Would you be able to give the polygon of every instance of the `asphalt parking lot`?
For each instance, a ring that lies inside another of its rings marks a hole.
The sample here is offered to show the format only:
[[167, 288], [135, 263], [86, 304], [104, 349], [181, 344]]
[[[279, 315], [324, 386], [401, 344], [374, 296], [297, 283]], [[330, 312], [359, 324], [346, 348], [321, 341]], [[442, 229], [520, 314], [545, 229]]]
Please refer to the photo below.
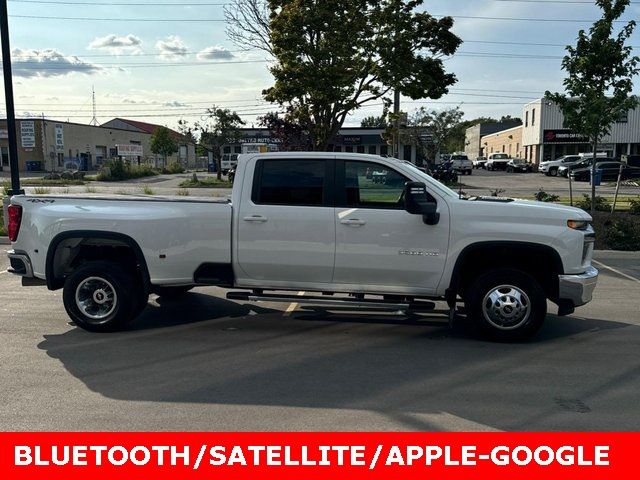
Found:
[[594, 302], [563, 319], [549, 314], [545, 328], [530, 342], [523, 344], [498, 344], [480, 341], [458, 331], [452, 331], [439, 319], [425, 317], [408, 319], [401, 315], [345, 314], [278, 304], [246, 304], [227, 301], [219, 288], [199, 288], [180, 301], [169, 302], [153, 297], [142, 316], [129, 331], [112, 334], [90, 334], [69, 324], [58, 292], [49, 292], [44, 287], [21, 288], [19, 279], [7, 274], [6, 246], [0, 246], [0, 427], [1, 431], [23, 430], [176, 431], [274, 430], [373, 431], [396, 430], [640, 430], [640, 254], [598, 252], [597, 259], [602, 274]]

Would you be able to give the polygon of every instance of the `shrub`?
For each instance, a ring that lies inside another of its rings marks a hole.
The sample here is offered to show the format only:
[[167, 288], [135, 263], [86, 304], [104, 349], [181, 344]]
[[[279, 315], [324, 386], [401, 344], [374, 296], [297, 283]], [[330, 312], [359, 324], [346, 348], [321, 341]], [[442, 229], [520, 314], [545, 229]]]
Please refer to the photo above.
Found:
[[51, 193], [51, 189], [50, 188], [42, 187], [37, 187], [34, 189], [34, 193], [37, 195], [47, 195]]
[[627, 251], [636, 251], [640, 250], [640, 224], [633, 222], [627, 218], [620, 218], [606, 222], [603, 234], [603, 238], [609, 249]]
[[102, 181], [120, 181], [157, 175], [157, 171], [147, 164], [135, 165], [128, 164], [120, 159], [113, 159], [105, 164], [97, 176], [97, 180]]
[[629, 213], [633, 215], [640, 215], [640, 198], [638, 199], [634, 199], [630, 200], [629, 205]]
[[2, 196], [8, 196], [11, 186], [9, 182], [3, 182], [2, 187]]
[[[600, 196], [595, 196], [595, 207], [596, 211], [611, 211], [611, 205], [608, 199]], [[577, 201], [575, 206], [582, 209], [586, 211], [591, 211], [591, 197], [587, 194], [583, 194], [583, 200]]]
[[182, 188], [177, 190], [177, 195], [179, 196], [183, 196], [185, 197], [190, 196], [190, 193], [188, 189]]
[[557, 195], [550, 194], [544, 191], [544, 189], [540, 188], [540, 189], [534, 196], [535, 200], [539, 201], [540, 202], [558, 202], [561, 198]]
[[94, 187], [86, 187], [85, 190], [86, 193], [97, 193], [97, 189]]
[[185, 172], [184, 167], [181, 163], [177, 162], [170, 162], [164, 169], [163, 167], [162, 173], [165, 174], [180, 174]]
[[155, 191], [152, 188], [147, 185], [146, 184], [143, 188], [143, 193], [146, 195], [155, 195]]

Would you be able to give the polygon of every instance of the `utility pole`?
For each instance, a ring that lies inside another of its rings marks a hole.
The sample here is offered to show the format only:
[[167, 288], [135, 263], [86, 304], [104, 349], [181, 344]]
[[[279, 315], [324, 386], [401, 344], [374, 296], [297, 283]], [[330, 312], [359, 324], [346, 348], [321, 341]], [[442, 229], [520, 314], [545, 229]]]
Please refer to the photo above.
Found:
[[394, 128], [393, 149], [393, 157], [399, 159], [400, 153], [400, 92], [397, 88], [394, 93], [394, 119], [395, 124]]
[[2, 55], [7, 123], [9, 150], [9, 155], [11, 174], [11, 190], [8, 192], [9, 196], [25, 194], [20, 187], [19, 166], [18, 155], [16, 125], [14, 101], [11, 62], [11, 52], [9, 38], [8, 15], [7, 0], [0, 0], [0, 36], [2, 47]]
[[95, 97], [95, 89], [93, 85], [92, 87], [92, 97], [93, 117], [91, 123], [91, 125], [96, 126], [98, 125], [97, 114], [96, 102]]

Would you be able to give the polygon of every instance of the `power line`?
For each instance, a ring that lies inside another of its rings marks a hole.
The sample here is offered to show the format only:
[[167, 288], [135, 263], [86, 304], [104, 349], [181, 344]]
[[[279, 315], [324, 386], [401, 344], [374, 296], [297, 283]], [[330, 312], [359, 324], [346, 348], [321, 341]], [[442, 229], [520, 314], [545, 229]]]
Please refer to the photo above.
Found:
[[[587, 4], [594, 5], [594, 0], [495, 0], [493, 1], [508, 3], [530, 3], [553, 4]], [[636, 1], [631, 1], [630, 4], [640, 4], [640, 2]]]
[[[53, 16], [19, 15], [9, 15], [10, 18], [21, 18], [46, 20], [95, 21], [143, 22], [188, 22], [192, 23], [199, 22], [205, 23], [212, 22], [226, 23], [227, 19], [213, 19], [191, 18], [187, 19], [165, 18], [114, 18], [92, 17], [75, 17]], [[568, 23], [592, 23], [596, 20], [582, 19], [537, 18], [521, 17], [500, 17], [478, 16], [454, 15], [431, 15], [436, 18], [449, 17], [456, 19], [488, 20], [495, 21], [525, 21], [529, 22]], [[615, 20], [614, 23], [626, 23], [626, 20]]]

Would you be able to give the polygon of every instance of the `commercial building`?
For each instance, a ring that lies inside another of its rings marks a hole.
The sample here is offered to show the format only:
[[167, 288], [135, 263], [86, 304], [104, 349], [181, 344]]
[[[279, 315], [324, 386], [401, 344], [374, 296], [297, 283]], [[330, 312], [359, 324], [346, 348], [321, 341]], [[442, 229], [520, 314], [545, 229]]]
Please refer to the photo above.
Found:
[[523, 126], [521, 125], [498, 132], [481, 137], [481, 142], [483, 155], [487, 156], [493, 153], [507, 153], [510, 157], [517, 158], [523, 158], [522, 145]]
[[[524, 146], [523, 157], [536, 164], [563, 156], [591, 152], [591, 146], [588, 139], [564, 127], [564, 117], [559, 107], [554, 103], [546, 99], [540, 99], [524, 105], [523, 116], [524, 120], [522, 138], [522, 142]], [[610, 134], [603, 138], [598, 150], [606, 152], [611, 156], [616, 157], [626, 154], [640, 154], [640, 109], [637, 108], [622, 116], [611, 128]]]
[[522, 123], [518, 120], [509, 120], [511, 121], [497, 122], [480, 123], [471, 127], [466, 130], [465, 141], [465, 152], [470, 159], [474, 159], [480, 156], [486, 156], [486, 152], [482, 143], [482, 138], [489, 135], [493, 134], [522, 125]]
[[[68, 169], [78, 169], [87, 171], [96, 170], [108, 159], [116, 157], [124, 157], [135, 163], [152, 163], [158, 166], [163, 160], [150, 151], [151, 136], [158, 126], [141, 122], [123, 119], [115, 119], [100, 126], [95, 126], [37, 118], [17, 119], [16, 130], [18, 141], [18, 161], [20, 171], [36, 170], [57, 171]], [[186, 166], [196, 166], [195, 145], [174, 131], [175, 138], [178, 142], [179, 150], [176, 154], [168, 158], [167, 161], [180, 161]], [[8, 171], [10, 167], [9, 159], [7, 120], [0, 120], [0, 170]]]

